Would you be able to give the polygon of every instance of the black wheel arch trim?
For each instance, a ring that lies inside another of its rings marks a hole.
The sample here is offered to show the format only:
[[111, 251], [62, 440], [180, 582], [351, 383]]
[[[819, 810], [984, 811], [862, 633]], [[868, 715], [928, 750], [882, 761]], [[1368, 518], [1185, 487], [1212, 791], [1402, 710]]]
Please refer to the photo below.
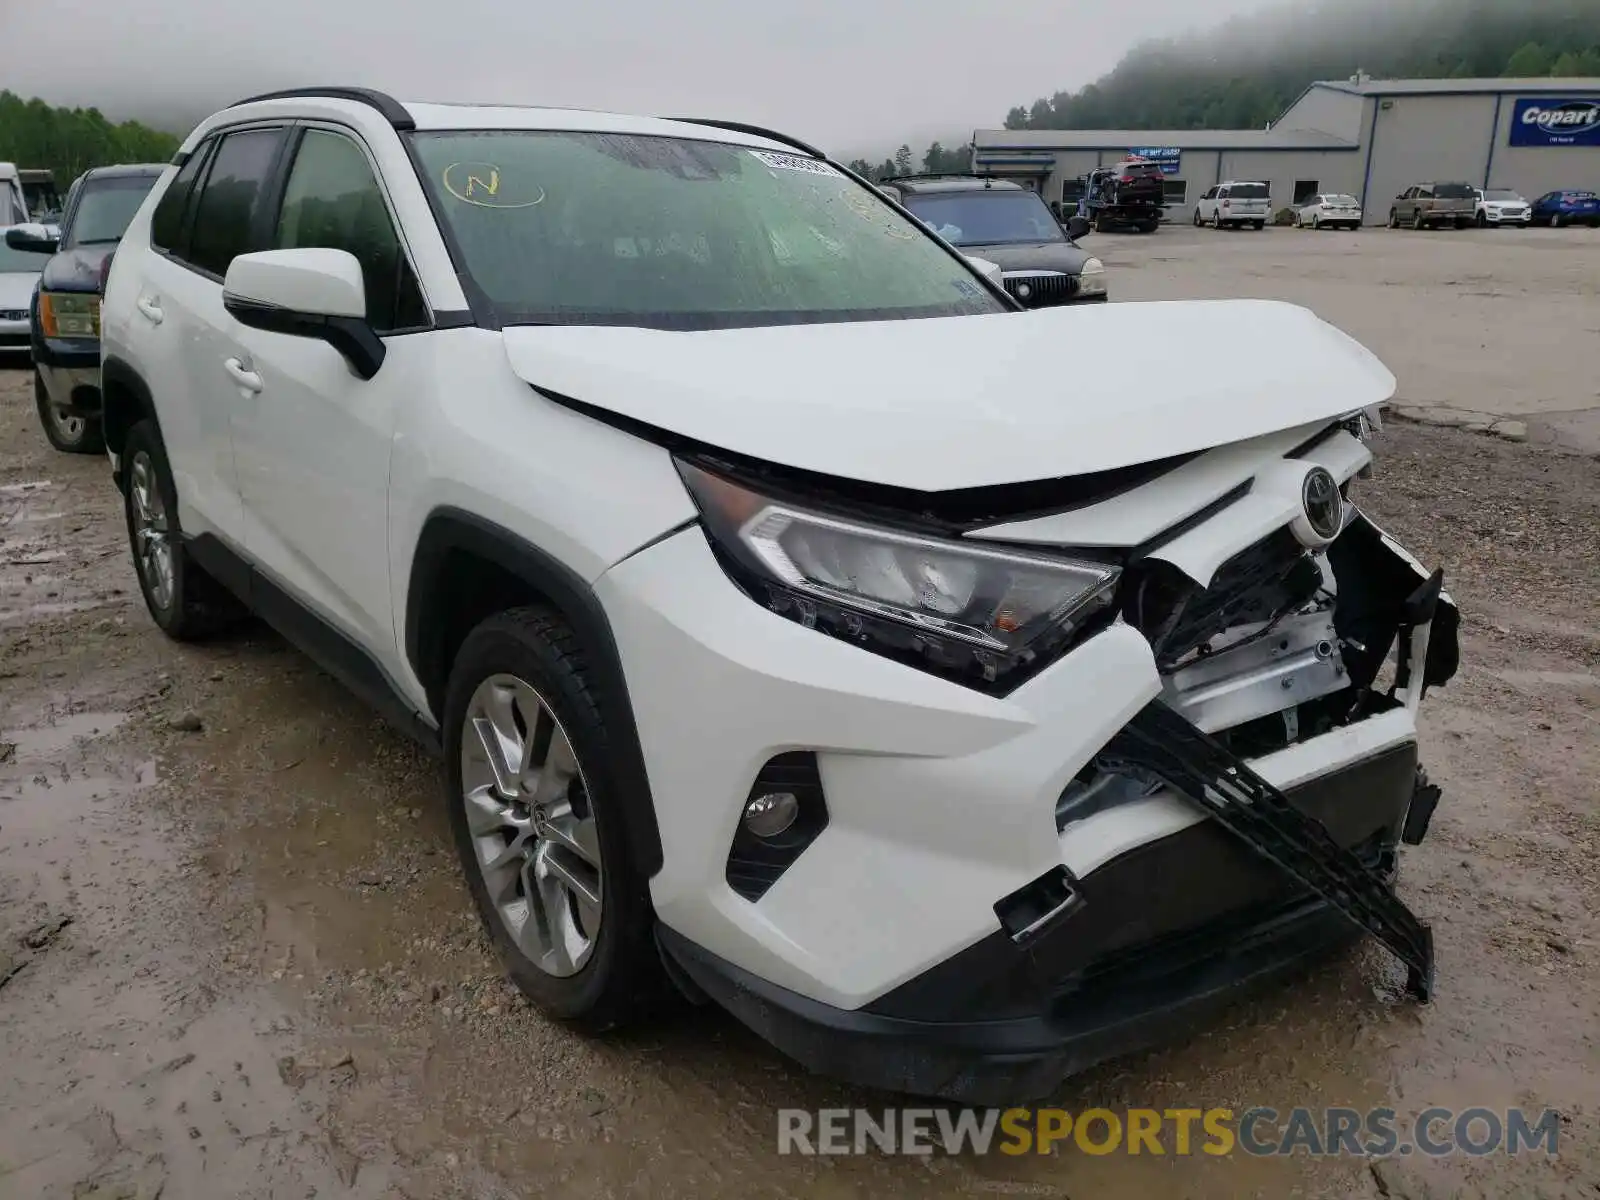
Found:
[[583, 644], [593, 676], [595, 699], [613, 744], [613, 768], [618, 781], [617, 797], [636, 864], [647, 878], [656, 874], [663, 864], [663, 850], [639, 734], [621, 660], [609, 619], [590, 585], [558, 560], [513, 532], [469, 512], [446, 506], [434, 509], [424, 523], [416, 545], [408, 581], [403, 646], [411, 669], [426, 686], [434, 717], [442, 722], [443, 679], [431, 668], [441, 651], [437, 641], [445, 627], [439, 615], [447, 577], [442, 568], [452, 552], [464, 552], [492, 563], [528, 585], [563, 616]]

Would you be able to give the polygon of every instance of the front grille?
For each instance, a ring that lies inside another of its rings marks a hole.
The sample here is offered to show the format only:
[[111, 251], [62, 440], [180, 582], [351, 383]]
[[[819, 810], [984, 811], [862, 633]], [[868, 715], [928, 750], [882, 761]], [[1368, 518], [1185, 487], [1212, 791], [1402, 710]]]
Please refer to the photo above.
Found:
[[0, 310], [0, 321], [24, 321], [28, 319], [28, 310], [7, 310]]
[[1026, 308], [1042, 308], [1070, 302], [1076, 295], [1079, 289], [1079, 278], [1071, 275], [1043, 275], [1039, 276], [1008, 277], [1003, 280], [1006, 290]]
[[1124, 577], [1121, 593], [1123, 617], [1149, 637], [1161, 670], [1169, 670], [1184, 657], [1233, 625], [1272, 621], [1308, 602], [1321, 586], [1321, 570], [1286, 526], [1229, 559], [1216, 572], [1209, 587], [1202, 590], [1169, 563], [1147, 558], [1132, 566]]

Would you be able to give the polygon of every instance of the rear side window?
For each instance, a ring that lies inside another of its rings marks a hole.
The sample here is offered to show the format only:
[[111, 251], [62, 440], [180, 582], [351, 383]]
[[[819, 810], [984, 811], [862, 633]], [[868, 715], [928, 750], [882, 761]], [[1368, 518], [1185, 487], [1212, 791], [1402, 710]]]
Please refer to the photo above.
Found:
[[319, 129], [306, 130], [287, 182], [272, 244], [273, 249], [314, 247], [346, 250], [360, 262], [365, 285], [368, 319], [379, 333], [418, 327], [429, 324], [416, 278], [401, 246], [392, 220], [366, 155], [351, 138]]
[[184, 163], [163, 194], [152, 216], [150, 237], [152, 244], [159, 249], [175, 253], [181, 252], [180, 244], [186, 208], [195, 183], [214, 145], [214, 141], [206, 141], [197, 146]]
[[221, 278], [235, 256], [257, 248], [253, 243], [260, 196], [272, 168], [282, 131], [278, 129], [252, 129], [226, 135], [217, 149], [196, 206], [187, 261], [196, 268]]

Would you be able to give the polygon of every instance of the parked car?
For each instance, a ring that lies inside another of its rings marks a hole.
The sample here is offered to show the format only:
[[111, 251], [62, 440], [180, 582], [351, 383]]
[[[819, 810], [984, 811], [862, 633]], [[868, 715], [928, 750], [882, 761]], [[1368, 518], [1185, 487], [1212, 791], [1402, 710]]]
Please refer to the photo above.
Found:
[[1083, 187], [1076, 214], [1086, 220], [1094, 231], [1104, 233], [1120, 227], [1129, 227], [1141, 233], [1152, 233], [1157, 230], [1165, 212], [1165, 184], [1161, 164], [1147, 159], [1131, 157], [1111, 166], [1097, 169], [1082, 177]]
[[1600, 198], [1594, 191], [1574, 190], [1560, 190], [1547, 193], [1534, 201], [1531, 211], [1531, 222], [1559, 228], [1570, 224], [1586, 223], [1592, 226], [1600, 225]]
[[1513, 189], [1475, 189], [1475, 222], [1480, 228], [1508, 225], [1526, 226], [1532, 223], [1532, 207], [1526, 199]]
[[[939, 176], [891, 178], [882, 184], [893, 197], [940, 236], [964, 252], [998, 265], [1004, 288], [1025, 307], [1034, 308], [1108, 299], [1104, 262], [1078, 247], [1037, 193], [1011, 182], [974, 176]], [[1075, 237], [1087, 232], [1087, 222], [1080, 222], [1071, 229]]]
[[102, 286], [124, 230], [165, 167], [162, 163], [97, 167], [81, 175], [69, 188], [65, 212], [59, 230], [29, 225], [7, 236], [11, 243], [48, 256], [30, 312], [29, 337], [33, 356], [35, 402], [43, 430], [54, 447], [69, 453], [101, 453], [104, 447], [100, 424], [100, 307]]
[[1390, 210], [1388, 223], [1390, 228], [1398, 228], [1405, 223], [1416, 229], [1447, 227], [1464, 228], [1474, 220], [1477, 201], [1477, 189], [1466, 183], [1456, 182], [1431, 182], [1411, 186], [1398, 196]]
[[29, 207], [22, 187], [20, 173], [14, 164], [9, 162], [0, 162], [0, 227], [26, 223], [30, 220]]
[[0, 356], [26, 353], [29, 348], [29, 309], [42, 270], [49, 257], [48, 253], [12, 245], [11, 236], [13, 227], [4, 229], [4, 239], [0, 243]]
[[1214, 229], [1251, 226], [1258, 230], [1264, 229], [1270, 215], [1270, 186], [1262, 182], [1229, 181], [1208, 189], [1200, 198], [1193, 213], [1193, 222], [1196, 227], [1207, 225]]
[[1296, 227], [1308, 227], [1318, 230], [1325, 228], [1339, 228], [1358, 229], [1362, 222], [1362, 209], [1360, 203], [1355, 197], [1340, 193], [1327, 193], [1314, 196], [1296, 211]]
[[[141, 591], [154, 623], [178, 640], [199, 637], [248, 605], [443, 758], [448, 817], [474, 904], [513, 981], [550, 1016], [594, 1033], [655, 1012], [665, 977], [695, 1001], [719, 1003], [806, 1067], [871, 1085], [989, 1105], [1052, 1093], [1062, 1075], [1186, 1024], [1251, 982], [1298, 969], [1365, 929], [1406, 964], [1412, 993], [1428, 995], [1432, 935], [1393, 891], [1399, 843], [1421, 841], [1439, 792], [1418, 773], [1416, 721], [1423, 694], [1455, 672], [1459, 613], [1432, 576], [1365, 517], [1344, 487], [1369, 461], [1370, 417], [1396, 380], [1368, 351], [1303, 308], [1269, 301], [1199, 301], [1024, 311], [925, 225], [802, 142], [745, 125], [540, 109], [410, 104], [357, 88], [257, 96], [202, 121], [130, 226], [110, 271], [103, 308], [104, 428]], [[1184, 366], [1155, 386], [1127, 386], [1154, 349]]]

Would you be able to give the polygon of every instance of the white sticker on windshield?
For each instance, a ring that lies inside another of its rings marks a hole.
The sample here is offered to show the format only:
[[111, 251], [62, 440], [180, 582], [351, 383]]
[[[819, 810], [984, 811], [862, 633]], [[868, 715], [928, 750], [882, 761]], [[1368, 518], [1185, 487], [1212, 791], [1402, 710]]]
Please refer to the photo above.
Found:
[[838, 177], [841, 173], [828, 163], [808, 157], [751, 149], [749, 153], [770, 168], [797, 171], [814, 174]]

